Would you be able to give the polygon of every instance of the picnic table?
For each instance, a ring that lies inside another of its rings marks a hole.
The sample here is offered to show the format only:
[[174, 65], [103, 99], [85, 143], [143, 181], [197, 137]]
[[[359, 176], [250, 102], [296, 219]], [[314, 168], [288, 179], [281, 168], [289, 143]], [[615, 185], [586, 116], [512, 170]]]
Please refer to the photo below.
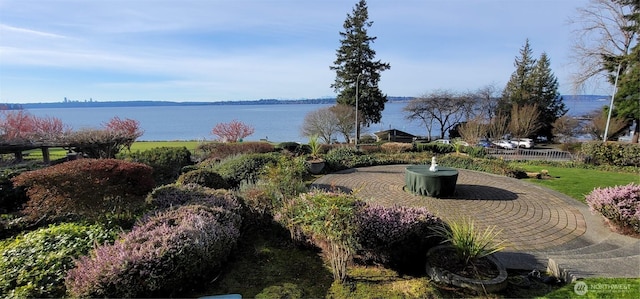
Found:
[[411, 165], [406, 168], [405, 173], [405, 181], [407, 190], [414, 194], [435, 197], [454, 196], [458, 175], [458, 171], [454, 168], [446, 167], [438, 167], [437, 171], [429, 171], [430, 165]]

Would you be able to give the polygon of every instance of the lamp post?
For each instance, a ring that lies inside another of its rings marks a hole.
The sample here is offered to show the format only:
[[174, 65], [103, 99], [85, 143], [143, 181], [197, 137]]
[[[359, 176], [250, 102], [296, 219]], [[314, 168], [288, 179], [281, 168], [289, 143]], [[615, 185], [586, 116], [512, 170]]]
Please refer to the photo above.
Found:
[[617, 91], [617, 85], [620, 72], [621, 68], [621, 63], [619, 63], [618, 66], [616, 75], [615, 80], [613, 92], [611, 97], [611, 101], [608, 113], [604, 135], [603, 140], [603, 142], [606, 142], [610, 124], [610, 122], [612, 115], [612, 111], [614, 107], [614, 101], [615, 95]]
[[355, 107], [355, 134], [354, 143], [357, 150], [358, 147], [358, 131], [359, 127], [358, 118], [358, 99], [359, 101], [358, 88], [361, 74], [360, 72], [357, 76], [356, 83], [356, 91], [355, 96], [356, 100]]

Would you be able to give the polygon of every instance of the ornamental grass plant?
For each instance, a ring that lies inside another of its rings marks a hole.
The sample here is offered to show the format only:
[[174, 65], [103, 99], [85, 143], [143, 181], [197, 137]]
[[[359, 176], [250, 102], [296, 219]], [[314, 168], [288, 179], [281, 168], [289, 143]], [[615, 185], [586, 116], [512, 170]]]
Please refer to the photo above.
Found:
[[435, 234], [443, 238], [443, 243], [448, 244], [454, 249], [458, 258], [466, 264], [468, 264], [502, 250], [505, 248], [504, 241], [495, 241], [496, 237], [500, 234], [500, 230], [496, 231], [495, 226], [490, 226], [482, 230], [478, 229], [473, 221], [469, 218], [462, 218], [464, 219], [449, 222], [448, 225], [443, 224], [434, 228]]

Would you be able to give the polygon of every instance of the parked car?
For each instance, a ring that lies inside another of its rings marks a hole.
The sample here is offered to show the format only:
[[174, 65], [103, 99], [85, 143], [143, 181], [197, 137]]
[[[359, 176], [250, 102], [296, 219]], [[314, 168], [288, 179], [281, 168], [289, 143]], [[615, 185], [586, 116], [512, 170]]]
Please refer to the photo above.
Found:
[[500, 140], [496, 141], [491, 142], [496, 146], [500, 148], [507, 149], [513, 149], [515, 148], [514, 144], [507, 140]]
[[535, 144], [533, 140], [529, 138], [514, 138], [516, 139], [512, 139], [511, 142], [516, 147], [525, 148], [529, 149], [534, 147], [534, 143]]
[[484, 140], [480, 140], [477, 144], [477, 146], [486, 147], [484, 148], [489, 148], [493, 146], [494, 146], [489, 140], [483, 139]]
[[458, 140], [454, 139], [455, 140], [442, 139], [438, 139], [434, 141], [433, 142], [433, 143], [450, 144], [459, 144], [463, 146], [469, 146], [469, 143], [466, 142], [462, 140]]
[[438, 139], [432, 142], [434, 143], [449, 144], [451, 144], [450, 140], [446, 139]]

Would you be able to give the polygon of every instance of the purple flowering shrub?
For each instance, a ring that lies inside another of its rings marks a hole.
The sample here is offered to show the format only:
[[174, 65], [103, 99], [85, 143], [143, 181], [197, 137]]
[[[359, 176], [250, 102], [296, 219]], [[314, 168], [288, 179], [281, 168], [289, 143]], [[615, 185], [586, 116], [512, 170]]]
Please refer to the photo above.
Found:
[[224, 262], [234, 247], [239, 236], [241, 217], [237, 214], [222, 208], [202, 205], [186, 205], [160, 213], [135, 226], [130, 232], [123, 235], [115, 244], [100, 246], [93, 251], [91, 256], [86, 256], [76, 261], [76, 267], [68, 272], [65, 282], [69, 294], [74, 297], [149, 297], [158, 296], [167, 297], [175, 295], [210, 277]]
[[[443, 240], [433, 236], [433, 230], [435, 226], [441, 225], [442, 221], [424, 208], [402, 207], [403, 206], [389, 207], [369, 204], [359, 210], [356, 216], [357, 230], [356, 236], [361, 248], [360, 256], [367, 262], [378, 262], [405, 271], [421, 271], [426, 250], [438, 244]], [[416, 265], [421, 268], [415, 269]]]
[[220, 207], [233, 212], [240, 213], [241, 205], [237, 197], [230, 191], [222, 189], [214, 189], [195, 184], [170, 184], [155, 188], [147, 197], [146, 201], [156, 209], [166, 209], [172, 207], [195, 203], [202, 204], [209, 206], [213, 206]]
[[629, 185], [594, 189], [591, 193], [586, 196], [586, 201], [592, 211], [600, 213], [615, 225], [620, 227], [624, 231], [630, 230], [637, 234], [640, 234], [640, 185], [633, 183], [627, 184]]

